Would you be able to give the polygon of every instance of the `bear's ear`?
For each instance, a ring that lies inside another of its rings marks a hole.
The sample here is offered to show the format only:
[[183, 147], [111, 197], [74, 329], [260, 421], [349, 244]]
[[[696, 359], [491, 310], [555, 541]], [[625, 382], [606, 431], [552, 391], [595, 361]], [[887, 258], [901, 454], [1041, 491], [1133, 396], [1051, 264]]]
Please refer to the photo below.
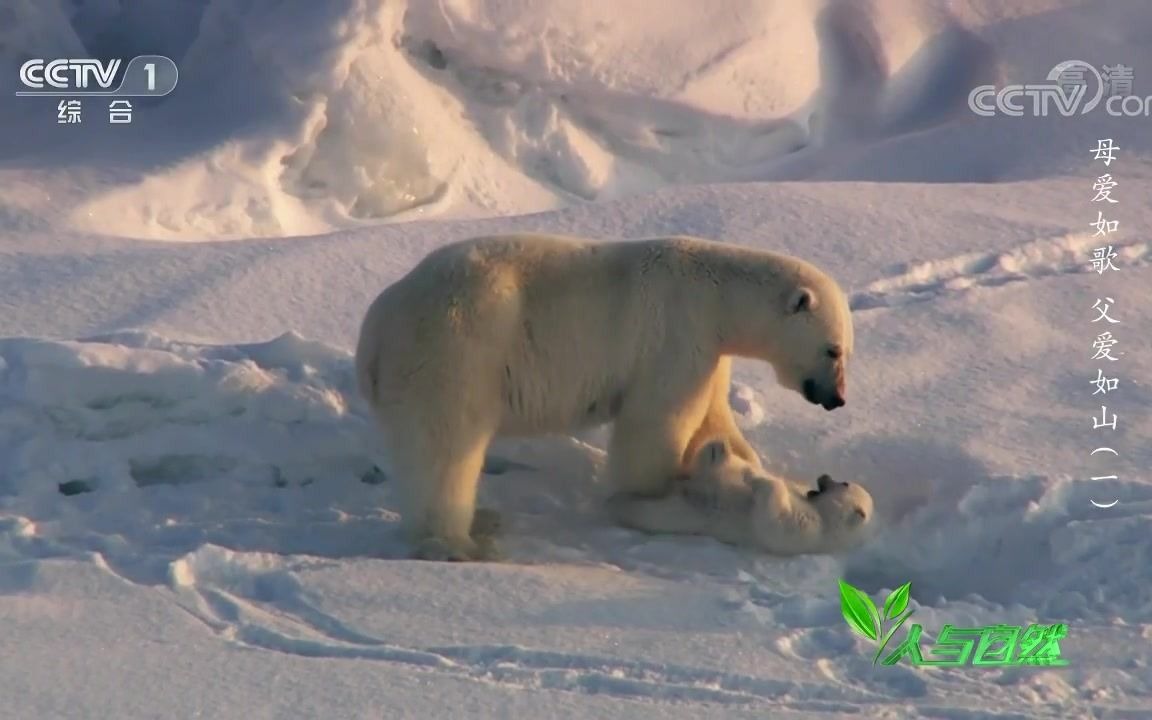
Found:
[[867, 521], [867, 513], [862, 507], [855, 507], [849, 518], [854, 525], [860, 525]]
[[710, 442], [703, 447], [699, 454], [700, 461], [704, 466], [709, 467], [718, 465], [726, 461], [730, 452], [726, 441], [721, 439]]
[[789, 314], [794, 314], [811, 310], [816, 306], [817, 298], [813, 290], [807, 287], [799, 287], [791, 292], [788, 299], [787, 309]]

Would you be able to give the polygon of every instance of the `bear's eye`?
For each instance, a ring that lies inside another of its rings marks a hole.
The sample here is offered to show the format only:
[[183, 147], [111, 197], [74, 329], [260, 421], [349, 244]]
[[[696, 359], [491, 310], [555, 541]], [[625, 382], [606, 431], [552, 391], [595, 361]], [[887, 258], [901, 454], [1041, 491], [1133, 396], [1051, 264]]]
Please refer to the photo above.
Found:
[[832, 359], [839, 359], [842, 357], [843, 353], [842, 349], [837, 346], [831, 346], [827, 351], [827, 356]]

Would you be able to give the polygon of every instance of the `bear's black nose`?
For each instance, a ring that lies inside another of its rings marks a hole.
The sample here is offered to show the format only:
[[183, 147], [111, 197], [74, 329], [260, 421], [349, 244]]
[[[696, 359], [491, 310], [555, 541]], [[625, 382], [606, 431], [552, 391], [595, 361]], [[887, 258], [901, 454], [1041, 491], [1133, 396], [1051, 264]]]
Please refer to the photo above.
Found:
[[822, 407], [826, 410], [830, 411], [843, 406], [847, 403], [841, 394], [836, 394], [836, 395], [822, 403]]

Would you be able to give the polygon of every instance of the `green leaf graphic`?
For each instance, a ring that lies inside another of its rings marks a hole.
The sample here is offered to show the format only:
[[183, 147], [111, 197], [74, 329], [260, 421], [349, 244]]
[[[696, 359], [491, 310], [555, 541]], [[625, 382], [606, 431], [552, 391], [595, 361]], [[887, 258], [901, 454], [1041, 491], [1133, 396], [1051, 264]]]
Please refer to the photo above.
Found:
[[909, 601], [910, 587], [910, 581], [894, 590], [887, 598], [884, 604], [884, 620], [887, 621], [899, 616], [907, 607]]
[[879, 660], [882, 653], [896, 632], [911, 615], [913, 611], [909, 610], [885, 633], [882, 639], [873, 658], [873, 665], [876, 665]]
[[874, 641], [878, 640], [880, 631], [877, 611], [872, 601], [864, 592], [840, 579], [839, 584], [840, 590], [842, 615], [851, 628], [860, 635]]

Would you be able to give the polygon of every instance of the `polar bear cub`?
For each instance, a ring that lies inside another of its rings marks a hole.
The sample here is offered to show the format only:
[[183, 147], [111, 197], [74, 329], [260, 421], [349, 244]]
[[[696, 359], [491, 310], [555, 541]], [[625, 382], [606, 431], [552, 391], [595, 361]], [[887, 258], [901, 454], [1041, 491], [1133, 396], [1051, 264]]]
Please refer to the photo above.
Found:
[[819, 477], [817, 489], [807, 489], [794, 482], [769, 474], [734, 455], [726, 440], [715, 440], [701, 447], [689, 474], [674, 481], [670, 492], [663, 497], [649, 498], [618, 494], [609, 499], [610, 511], [621, 525], [653, 533], [706, 535], [727, 543], [755, 548], [777, 555], [790, 555], [839, 552], [856, 545], [863, 539], [873, 519], [873, 501], [869, 493], [858, 484], [834, 481], [827, 474]]

